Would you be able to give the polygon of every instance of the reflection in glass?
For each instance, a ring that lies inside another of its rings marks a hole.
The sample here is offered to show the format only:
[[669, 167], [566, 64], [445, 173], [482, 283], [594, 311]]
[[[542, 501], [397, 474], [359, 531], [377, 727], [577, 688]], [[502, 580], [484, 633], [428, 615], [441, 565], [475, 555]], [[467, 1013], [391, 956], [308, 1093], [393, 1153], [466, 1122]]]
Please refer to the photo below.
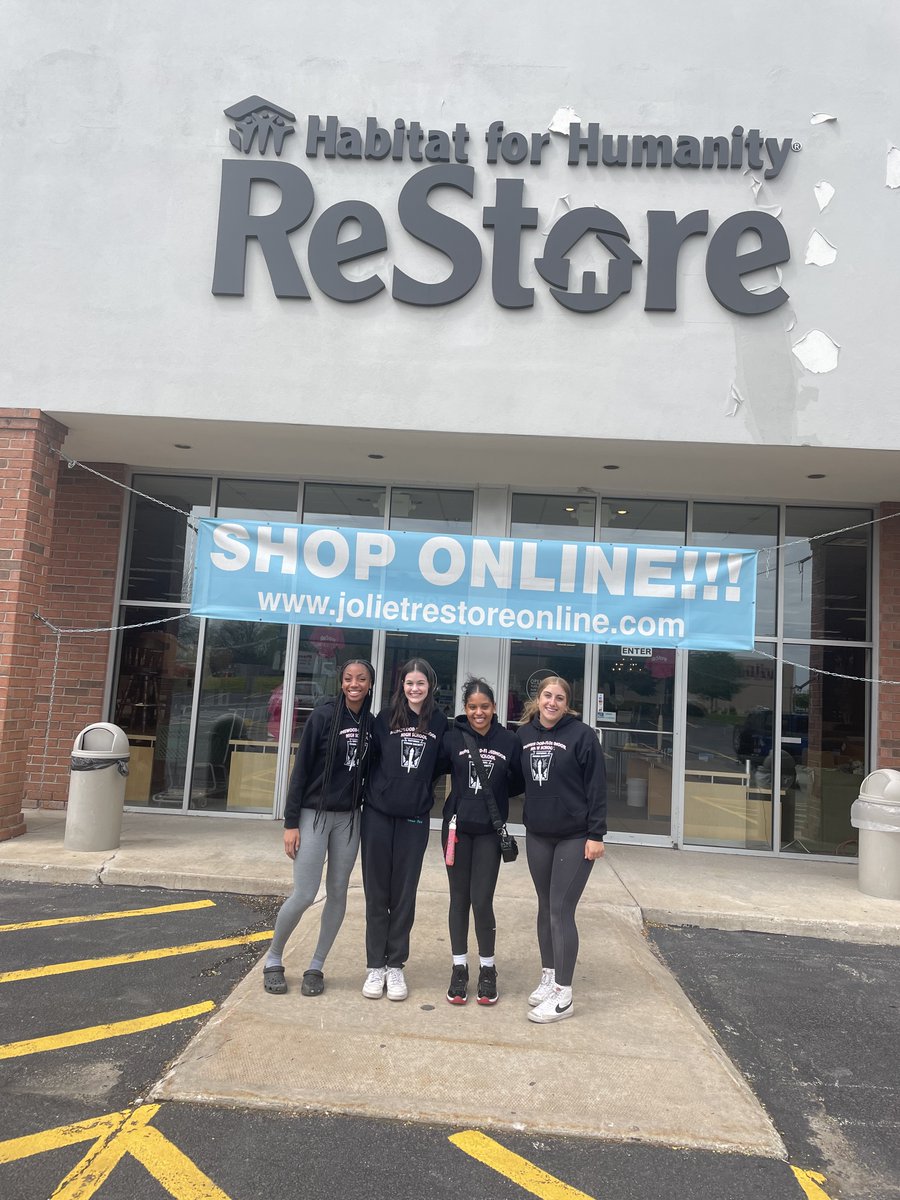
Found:
[[[850, 824], [849, 812], [865, 773], [867, 685], [861, 679], [867, 675], [868, 652], [862, 648], [801, 646], [786, 646], [784, 656], [792, 661], [782, 664], [782, 820], [781, 841], [783, 850], [802, 853], [857, 855], [857, 833]], [[858, 676], [849, 680], [836, 675]]]
[[684, 502], [624, 499], [604, 499], [601, 508], [601, 541], [605, 542], [648, 545], [680, 546], [685, 544], [687, 506]]
[[[295, 750], [307, 718], [314, 707], [326, 700], [337, 695], [340, 689], [340, 671], [342, 664], [357, 657], [371, 662], [372, 652], [372, 631], [346, 628], [305, 626], [300, 629], [300, 642], [294, 700], [294, 715], [292, 725], [292, 745]], [[281, 690], [274, 698], [269, 717], [269, 734], [277, 739], [281, 711]]]
[[199, 478], [136, 475], [131, 483], [134, 488], [172, 507], [168, 508], [139, 496], [132, 496], [129, 563], [125, 574], [125, 597], [131, 601], [190, 602], [196, 535], [181, 512], [189, 512], [194, 522], [210, 514], [211, 479]]
[[609, 828], [616, 832], [669, 835], [671, 828], [672, 766], [674, 723], [674, 685], [676, 654], [675, 649], [654, 649], [646, 656], [636, 656], [617, 646], [600, 646], [595, 719], [601, 732], [607, 770]]
[[[718, 548], [762, 550], [776, 546], [778, 541], [778, 508], [773, 506], [696, 502], [693, 509], [693, 530], [690, 544]], [[756, 636], [773, 636], [776, 631], [777, 564], [775, 552], [759, 554], [757, 562], [757, 593]]]
[[429, 533], [471, 534], [474, 497], [472, 492], [440, 489], [416, 488], [405, 489], [393, 488], [391, 494], [390, 528], [398, 530]]
[[689, 651], [684, 800], [684, 841], [689, 844], [769, 849], [772, 843], [772, 787], [759, 782], [756, 774], [771, 749], [776, 664], [765, 657], [748, 652], [718, 651]]
[[277, 741], [268, 737], [268, 710], [273, 692], [282, 685], [287, 626], [259, 622], [211, 620], [207, 623], [189, 804], [190, 808], [236, 811], [272, 812], [274, 794]]
[[523, 493], [513, 495], [510, 532], [512, 537], [581, 542], [594, 541], [596, 503], [594, 499], [581, 496], [572, 497]]
[[786, 519], [784, 636], [788, 638], [861, 641], [868, 638], [868, 599], [870, 526], [823, 538], [815, 536], [872, 519], [870, 510], [788, 507]]
[[[118, 673], [112, 719], [127, 732], [131, 749], [125, 799], [126, 804], [138, 806], [153, 805], [172, 808], [182, 808], [187, 761], [187, 753], [199, 620], [185, 615], [181, 619], [153, 626], [122, 631], [119, 638]], [[175, 610], [129, 607], [121, 611], [120, 624], [136, 626], [171, 615]]]
[[224, 519], [247, 519], [280, 522], [294, 522], [298, 520], [298, 503], [299, 489], [296, 483], [262, 480], [223, 479], [219, 483], [217, 497], [217, 517]]
[[385, 488], [376, 486], [314, 483], [305, 484], [304, 496], [303, 523], [307, 524], [359, 528], [384, 528]]

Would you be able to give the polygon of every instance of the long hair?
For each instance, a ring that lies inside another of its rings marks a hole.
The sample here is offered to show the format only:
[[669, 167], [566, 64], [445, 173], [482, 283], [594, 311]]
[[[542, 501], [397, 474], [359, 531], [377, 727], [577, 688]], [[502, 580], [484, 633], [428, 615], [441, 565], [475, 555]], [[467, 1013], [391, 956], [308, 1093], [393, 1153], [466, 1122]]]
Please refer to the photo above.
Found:
[[[428, 731], [434, 710], [437, 679], [434, 670], [426, 660], [414, 657], [402, 666], [390, 702], [390, 730], [395, 731], [415, 724], [417, 733], [424, 733]], [[410, 708], [404, 690], [404, 683], [406, 676], [414, 671], [423, 674], [428, 682], [428, 693], [422, 705], [421, 712], [417, 715]]]
[[[364, 759], [368, 747], [371, 719], [371, 701], [375, 678], [374, 668], [368, 660], [358, 658], [348, 660], [340, 666], [339, 679], [342, 685], [344, 674], [348, 667], [356, 665], [363, 666], [369, 675], [370, 686], [359, 713], [356, 770], [353, 781], [353, 807], [351, 811], [351, 829], [354, 812], [359, 806], [365, 774]], [[346, 720], [356, 721], [356, 715], [349, 712], [342, 686], [337, 695], [329, 730], [325, 759], [325, 769], [314, 825], [326, 808], [327, 796], [337, 754], [340, 731]]]
[[549, 683], [559, 685], [564, 692], [566, 699], [566, 715], [578, 716], [577, 711], [572, 706], [573, 699], [571, 686], [568, 681], [556, 675], [550, 674], [541, 680], [535, 697], [528, 700], [524, 707], [520, 720], [521, 724], [529, 722], [538, 711], [540, 694]]

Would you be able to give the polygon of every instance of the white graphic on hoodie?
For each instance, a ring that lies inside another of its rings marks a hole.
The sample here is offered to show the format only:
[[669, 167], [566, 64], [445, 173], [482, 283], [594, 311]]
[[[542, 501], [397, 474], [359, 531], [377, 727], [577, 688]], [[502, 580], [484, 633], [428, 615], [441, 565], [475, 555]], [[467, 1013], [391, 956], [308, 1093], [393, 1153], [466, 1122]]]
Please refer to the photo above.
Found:
[[[475, 769], [475, 766], [470, 757], [468, 765], [468, 781], [469, 789], [476, 794], [480, 791], [482, 786]], [[494, 767], [494, 761], [493, 757], [486, 760], [482, 757], [482, 766], [487, 777], [490, 778]]]
[[550, 768], [553, 756], [553, 748], [548, 746], [538, 743], [531, 745], [530, 756], [531, 778], [541, 786], [549, 780]]
[[401, 734], [401, 765], [408, 773], [419, 768], [425, 746], [425, 738], [420, 735], [413, 735]]

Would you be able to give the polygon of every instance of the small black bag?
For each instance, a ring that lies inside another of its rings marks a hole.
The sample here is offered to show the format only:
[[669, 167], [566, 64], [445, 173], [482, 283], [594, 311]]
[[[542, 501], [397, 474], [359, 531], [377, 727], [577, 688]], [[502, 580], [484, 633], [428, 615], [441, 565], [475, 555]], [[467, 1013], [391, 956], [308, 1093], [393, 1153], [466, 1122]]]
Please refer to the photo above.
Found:
[[518, 844], [515, 837], [509, 833], [498, 809], [474, 736], [466, 730], [461, 732], [478, 780], [482, 788], [491, 821], [498, 835], [501, 857], [503, 862], [513, 862], [517, 859], [519, 851]]

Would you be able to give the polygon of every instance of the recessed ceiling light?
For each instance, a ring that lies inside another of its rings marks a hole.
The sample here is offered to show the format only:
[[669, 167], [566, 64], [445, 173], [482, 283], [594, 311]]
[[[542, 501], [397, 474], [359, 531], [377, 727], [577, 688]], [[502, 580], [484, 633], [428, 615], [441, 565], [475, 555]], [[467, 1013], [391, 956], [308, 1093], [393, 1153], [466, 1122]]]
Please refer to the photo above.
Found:
[[193, 448], [190, 444], [178, 443], [173, 443], [174, 447], [179, 449], [186, 450]]
[[567, 505], [569, 506], [565, 506], [565, 510], [567, 513], [571, 513], [575, 512], [575, 506]]
[[603, 470], [616, 470], [620, 469], [618, 465], [614, 464], [608, 464], [603, 466]]
[[616, 509], [616, 514], [622, 516], [627, 515], [629, 510], [624, 508]]
[[374, 460], [380, 460], [384, 458], [384, 455], [379, 453], [370, 453], [367, 458]]
[[822, 479], [826, 477], [826, 475], [821, 473], [815, 473], [809, 474], [807, 476], [808, 479]]

